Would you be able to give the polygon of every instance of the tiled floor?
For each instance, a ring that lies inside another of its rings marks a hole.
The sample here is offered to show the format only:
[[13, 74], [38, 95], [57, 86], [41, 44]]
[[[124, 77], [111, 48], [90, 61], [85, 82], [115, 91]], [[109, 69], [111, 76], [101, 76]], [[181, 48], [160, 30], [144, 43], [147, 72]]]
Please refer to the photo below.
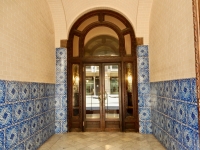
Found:
[[152, 134], [142, 134], [130, 132], [127, 133], [123, 132], [69, 132], [71, 133], [60, 134], [56, 134], [54, 135], [37, 150], [165, 150], [165, 149]]

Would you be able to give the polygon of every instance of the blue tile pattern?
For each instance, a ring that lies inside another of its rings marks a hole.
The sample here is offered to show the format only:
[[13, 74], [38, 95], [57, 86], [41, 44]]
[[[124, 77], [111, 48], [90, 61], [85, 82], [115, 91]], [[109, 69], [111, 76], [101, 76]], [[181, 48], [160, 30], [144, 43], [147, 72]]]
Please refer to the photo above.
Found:
[[150, 89], [149, 74], [149, 70], [148, 51], [148, 46], [146, 45], [142, 45], [144, 46], [138, 46], [137, 49], [137, 63], [138, 70], [137, 74], [138, 78], [138, 97], [139, 115], [139, 123], [140, 127], [139, 129], [140, 133], [142, 133], [147, 134], [152, 133], [151, 113], [151, 106], [152, 104], [150, 98]]
[[[188, 150], [196, 150], [200, 149], [199, 144], [199, 137], [198, 128], [199, 130], [198, 121], [198, 112], [197, 103], [196, 96], [197, 98], [196, 91], [196, 78], [189, 78], [187, 79], [182, 79], [167, 81], [163, 81], [150, 83], [151, 99], [151, 118], [153, 130], [152, 131], [156, 138], [169, 150], [173, 149]], [[163, 135], [162, 137], [157, 134], [163, 131]], [[163, 107], [160, 109], [161, 102]]]
[[18, 82], [11, 81], [7, 81], [6, 91], [7, 89], [6, 94], [6, 100], [9, 102], [14, 102], [19, 100], [19, 87]]
[[5, 99], [6, 89], [6, 82], [1, 80], [0, 81], [0, 104], [3, 103], [5, 103]]
[[55, 131], [57, 133], [62, 133], [67, 132], [67, 96], [66, 98], [67, 92], [67, 56], [67, 52], [66, 48], [57, 48], [56, 51], [56, 78], [55, 95], [55, 101], [54, 105], [56, 109], [55, 110]]
[[[8, 81], [0, 80], [0, 150], [5, 150], [9, 149], [16, 150], [21, 150], [30, 149], [34, 150], [38, 148], [42, 144], [51, 136], [55, 133], [54, 126], [55, 128], [55, 107], [54, 103], [55, 99], [55, 84], [28, 82]], [[36, 139], [38, 134], [42, 132], [46, 133], [44, 141], [43, 139], [37, 143]], [[49, 86], [49, 93], [45, 90], [47, 85]]]

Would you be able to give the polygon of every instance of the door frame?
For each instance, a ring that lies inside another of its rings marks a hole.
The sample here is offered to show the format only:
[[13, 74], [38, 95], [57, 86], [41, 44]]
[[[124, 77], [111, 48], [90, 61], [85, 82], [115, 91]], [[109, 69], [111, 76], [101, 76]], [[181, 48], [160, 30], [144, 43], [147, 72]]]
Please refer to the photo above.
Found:
[[[88, 13], [84, 15], [77, 20], [72, 27], [70, 31], [69, 36], [67, 43], [67, 65], [68, 63], [67, 72], [68, 72], [67, 79], [68, 88], [67, 89], [67, 96], [68, 102], [67, 111], [68, 117], [67, 115], [68, 127], [69, 131], [84, 131], [83, 112], [83, 95], [82, 91], [83, 85], [82, 79], [80, 78], [79, 83], [79, 92], [78, 98], [79, 103], [78, 110], [78, 115], [76, 116], [73, 115], [74, 111], [73, 104], [73, 73], [72, 75], [73, 64], [77, 64], [79, 67], [78, 73], [80, 77], [83, 77], [83, 72], [82, 68], [84, 63], [120, 63], [122, 72], [121, 75], [121, 88], [122, 96], [121, 94], [122, 102], [122, 131], [134, 131], [138, 132], [139, 130], [138, 102], [137, 75], [137, 60], [136, 49], [137, 45], [134, 31], [129, 21], [125, 17], [118, 13], [110, 10], [96, 10]], [[115, 32], [118, 37], [119, 43], [119, 56], [106, 56], [102, 57], [96, 56], [88, 57], [84, 57], [84, 41], [87, 34], [92, 29], [100, 26], [105, 27], [111, 28]], [[134, 104], [134, 117], [126, 117], [126, 109], [125, 107], [127, 94], [126, 96], [127, 89], [126, 91], [126, 81], [125, 77], [126, 67], [125, 67], [128, 62], [132, 64], [133, 81], [132, 83], [133, 95], [131, 98]], [[98, 21], [89, 24], [81, 31], [78, 30], [78, 28], [84, 20], [97, 15]], [[105, 15], [113, 17], [120, 21], [125, 25], [125, 29], [121, 30], [118, 25], [108, 21], [105, 21]], [[125, 43], [126, 39], [125, 38], [126, 35], [130, 35], [130, 50], [131, 54], [129, 55], [126, 54]], [[74, 42], [75, 36], [79, 38], [78, 51], [78, 56], [73, 56]]]
[[[121, 80], [121, 64], [119, 63], [85, 63], [84, 65], [83, 63], [84, 69], [83, 77], [83, 92], [82, 90], [83, 96], [83, 107], [82, 109], [84, 113], [83, 114], [83, 118], [84, 126], [83, 131], [122, 131], [122, 100], [121, 89], [122, 91], [121, 85], [122, 87]], [[85, 84], [86, 84], [85, 80], [86, 76], [85, 77], [86, 66], [99, 66], [99, 74], [100, 82], [99, 86], [101, 87], [100, 90], [100, 94], [101, 92], [100, 98], [102, 102], [99, 103], [102, 103], [100, 107], [100, 118], [98, 119], [89, 119], [87, 120], [85, 114], [86, 116], [86, 101], [85, 96], [86, 98], [85, 90], [86, 92]], [[118, 65], [118, 77], [119, 95], [119, 119], [110, 119], [105, 117], [106, 113], [105, 110], [105, 103], [103, 93], [105, 90], [105, 66], [108, 65]], [[96, 121], [100, 121], [100, 128], [98, 129], [88, 129], [86, 128], [87, 124], [86, 121]], [[115, 123], [119, 122], [119, 128], [106, 128], [106, 122], [115, 122]]]

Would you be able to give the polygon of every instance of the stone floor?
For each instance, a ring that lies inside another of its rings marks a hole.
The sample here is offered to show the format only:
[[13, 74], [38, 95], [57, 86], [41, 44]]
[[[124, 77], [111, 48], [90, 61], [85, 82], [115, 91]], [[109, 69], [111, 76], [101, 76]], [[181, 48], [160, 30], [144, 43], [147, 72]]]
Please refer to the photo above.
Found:
[[71, 133], [60, 134], [56, 134], [54, 135], [37, 150], [165, 150], [165, 149], [152, 134], [142, 134], [130, 132], [127, 133], [123, 132], [69, 132]]

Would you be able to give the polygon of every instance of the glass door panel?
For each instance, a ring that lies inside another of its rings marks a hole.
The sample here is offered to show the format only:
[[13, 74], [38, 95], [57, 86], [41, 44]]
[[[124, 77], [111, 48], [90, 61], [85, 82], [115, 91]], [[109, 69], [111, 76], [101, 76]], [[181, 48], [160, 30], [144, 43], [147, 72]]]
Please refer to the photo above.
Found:
[[85, 96], [86, 104], [85, 108], [86, 112], [86, 119], [95, 119], [100, 118], [100, 108], [101, 98], [100, 91], [99, 70], [99, 66], [86, 66], [85, 79]]
[[105, 114], [105, 118], [110, 118], [108, 119], [115, 118], [115, 119], [119, 118], [119, 89], [118, 72], [118, 65], [104, 65], [104, 89], [105, 89], [103, 93], [104, 93], [103, 99], [104, 97]]

